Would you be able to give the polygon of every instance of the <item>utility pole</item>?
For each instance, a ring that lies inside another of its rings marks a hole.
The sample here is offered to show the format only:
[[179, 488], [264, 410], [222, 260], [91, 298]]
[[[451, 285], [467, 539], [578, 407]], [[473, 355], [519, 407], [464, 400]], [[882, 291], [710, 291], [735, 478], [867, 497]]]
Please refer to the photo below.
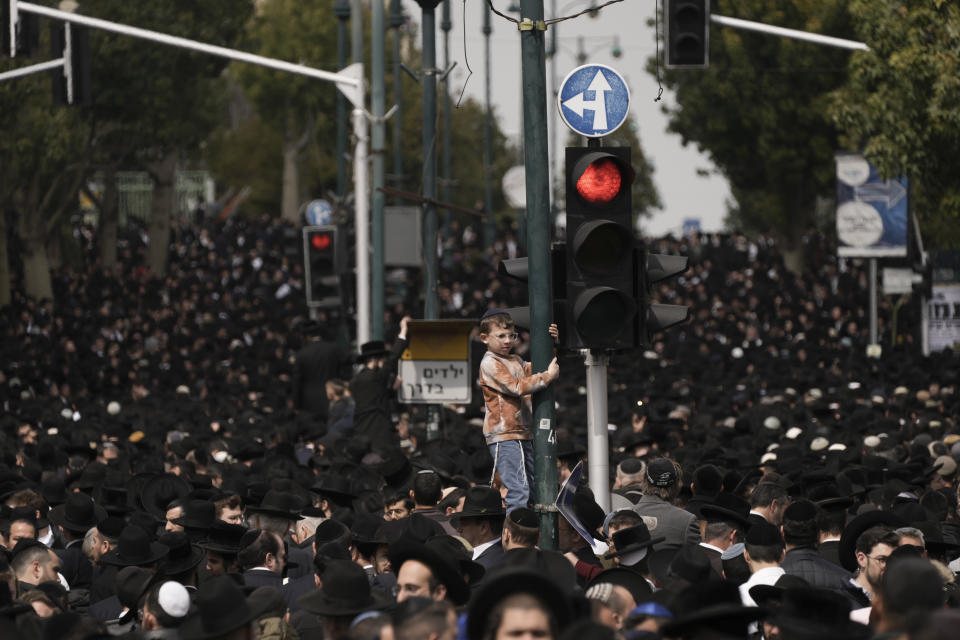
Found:
[[[521, 0], [521, 15], [520, 28], [523, 88], [523, 132], [526, 181], [526, 227], [529, 268], [530, 325], [532, 364], [534, 371], [544, 371], [554, 356], [554, 345], [546, 329], [552, 321], [552, 275], [551, 270], [548, 134], [547, 130], [544, 8], [542, 0]], [[558, 488], [556, 460], [553, 386], [533, 396], [535, 447], [535, 469], [536, 501], [540, 515], [541, 545], [549, 549], [557, 548], [557, 522], [554, 504]]]
[[[443, 86], [442, 153], [441, 175], [442, 195], [442, 200], [446, 202], [450, 201], [451, 159], [451, 113], [452, 107], [449, 83], [449, 73], [451, 66], [449, 40], [449, 36], [452, 25], [450, 11], [450, 0], [443, 0], [442, 9], [442, 15], [440, 27], [443, 32], [444, 66], [446, 71], [443, 75]], [[450, 231], [452, 212], [448, 209], [444, 209], [442, 237], [447, 237]]]
[[382, 340], [384, 336], [384, 258], [385, 254], [384, 223], [385, 194], [380, 190], [385, 184], [385, 86], [385, 8], [382, 0], [372, 2], [371, 35], [371, 107], [373, 115], [371, 129], [372, 172], [371, 221], [371, 335], [373, 340]]
[[484, 182], [484, 211], [486, 216], [483, 225], [483, 247], [488, 250], [492, 248], [495, 242], [496, 226], [492, 209], [492, 123], [491, 100], [491, 70], [490, 39], [492, 31], [491, 22], [491, 11], [488, 3], [481, 3], [483, 14], [483, 30], [485, 46], [485, 108], [483, 162]]
[[[337, 195], [341, 204], [346, 194], [347, 175], [346, 164], [347, 136], [347, 102], [345, 97], [338, 93], [336, 104], [337, 132], [336, 137], [337, 163]], [[347, 64], [348, 41], [347, 36], [347, 23], [351, 12], [349, 0], [334, 0], [334, 13], [338, 21], [337, 34], [337, 48], [338, 52], [337, 69], [343, 69]]]
[[[393, 122], [393, 160], [394, 188], [404, 190], [403, 166], [402, 125], [403, 121], [402, 110], [402, 64], [400, 43], [401, 39], [401, 28], [404, 23], [404, 18], [401, 4], [401, 0], [391, 0], [390, 11], [390, 27], [394, 30], [393, 49], [393, 67], [394, 103], [397, 108]], [[394, 205], [400, 205], [403, 201], [399, 196], [395, 196]]]
[[[422, 9], [422, 62], [423, 86], [422, 131], [423, 175], [422, 182], [424, 199], [437, 200], [436, 141], [437, 80], [436, 45], [435, 39], [436, 33], [435, 9], [441, 0], [416, 0]], [[425, 200], [423, 218], [424, 286], [424, 319], [435, 319], [439, 318], [437, 291], [438, 270], [436, 249], [437, 241], [437, 221], [436, 206], [431, 202]]]

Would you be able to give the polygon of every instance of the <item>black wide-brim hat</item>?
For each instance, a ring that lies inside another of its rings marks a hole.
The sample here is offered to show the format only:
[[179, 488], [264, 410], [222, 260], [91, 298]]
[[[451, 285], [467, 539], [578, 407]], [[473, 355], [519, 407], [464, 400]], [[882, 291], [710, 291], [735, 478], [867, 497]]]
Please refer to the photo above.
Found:
[[455, 528], [461, 519], [466, 517], [485, 518], [503, 518], [507, 514], [503, 506], [500, 492], [492, 487], [481, 485], [468, 488], [465, 495], [463, 509], [451, 516], [451, 522]]
[[380, 340], [374, 340], [362, 344], [360, 352], [357, 358], [357, 362], [362, 362], [370, 358], [385, 356], [390, 353], [386, 348], [384, 341]]
[[226, 635], [258, 618], [266, 612], [269, 602], [252, 598], [245, 598], [240, 586], [228, 575], [219, 575], [201, 584], [194, 600], [194, 606], [179, 629], [181, 637], [185, 640], [206, 640]]
[[349, 504], [357, 497], [353, 490], [349, 479], [333, 473], [329, 473], [312, 487], [311, 491], [321, 496], [327, 496], [339, 504]]
[[416, 560], [429, 567], [437, 580], [445, 586], [447, 590], [448, 597], [454, 604], [459, 605], [465, 604], [470, 597], [470, 590], [453, 561], [442, 555], [425, 543], [418, 543], [408, 539], [403, 538], [389, 548], [388, 556], [394, 573], [398, 574], [403, 563], [409, 560]]
[[185, 498], [191, 492], [191, 485], [181, 477], [171, 473], [165, 473], [153, 477], [144, 484], [141, 494], [141, 503], [147, 512], [161, 519], [165, 519], [167, 507], [173, 500]]
[[101, 564], [120, 566], [140, 566], [153, 564], [168, 554], [168, 547], [151, 540], [149, 535], [142, 527], [135, 525], [128, 525], [122, 530], [117, 546], [101, 556]]
[[51, 509], [48, 514], [48, 520], [72, 532], [86, 532], [100, 521], [107, 517], [107, 512], [93, 501], [89, 496], [83, 493], [72, 493], [67, 498], [66, 502]]
[[550, 578], [528, 569], [505, 567], [498, 570], [486, 578], [471, 600], [467, 615], [466, 628], [468, 640], [482, 640], [491, 613], [496, 606], [507, 597], [519, 593], [529, 593], [539, 599], [552, 615], [559, 629], [563, 629], [570, 621], [573, 614], [573, 606], [568, 595], [559, 584]]
[[616, 551], [610, 557], [619, 557], [625, 554], [646, 549], [665, 540], [665, 536], [650, 537], [650, 533], [645, 524], [641, 523], [632, 527], [628, 527], [621, 529], [614, 533], [612, 537]]
[[873, 526], [884, 525], [895, 528], [907, 526], [907, 522], [903, 519], [890, 511], [873, 510], [861, 514], [852, 519], [846, 526], [842, 532], [838, 547], [839, 559], [843, 567], [849, 571], [857, 570], [858, 564], [856, 558], [856, 542], [860, 535]]
[[242, 548], [242, 539], [247, 529], [241, 525], [232, 524], [217, 520], [208, 531], [207, 541], [199, 543], [200, 547], [206, 550], [224, 554], [237, 554]]
[[345, 616], [354, 615], [367, 611], [383, 609], [393, 604], [394, 600], [376, 589], [371, 589], [366, 572], [354, 562], [344, 559], [335, 559], [328, 562], [322, 576], [323, 586], [319, 589], [302, 596], [297, 601], [301, 608], [310, 613], [317, 615]]
[[297, 495], [289, 492], [270, 490], [264, 496], [259, 505], [248, 505], [245, 511], [249, 514], [263, 514], [289, 520], [298, 520], [302, 519], [300, 512], [305, 506]]

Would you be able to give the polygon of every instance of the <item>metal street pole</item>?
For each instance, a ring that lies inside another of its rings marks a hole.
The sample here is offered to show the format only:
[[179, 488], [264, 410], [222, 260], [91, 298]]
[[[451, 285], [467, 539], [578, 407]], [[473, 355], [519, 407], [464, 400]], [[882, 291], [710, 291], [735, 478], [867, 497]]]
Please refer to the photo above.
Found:
[[[338, 94], [336, 104], [336, 114], [337, 128], [336, 139], [337, 161], [337, 196], [342, 201], [346, 194], [347, 175], [346, 162], [347, 140], [347, 102], [345, 96]], [[347, 64], [348, 55], [347, 22], [350, 17], [350, 5], [349, 0], [334, 0], [334, 13], [338, 21], [337, 32], [337, 68], [342, 70]]]
[[588, 431], [587, 447], [589, 484], [597, 502], [605, 512], [609, 512], [610, 506], [608, 423], [607, 382], [608, 356], [600, 350], [586, 350], [585, 359], [587, 395]]
[[[404, 189], [403, 168], [402, 123], [403, 125], [402, 104], [402, 65], [400, 44], [401, 38], [401, 28], [404, 23], [404, 18], [401, 4], [401, 0], [391, 0], [389, 20], [390, 26], [394, 31], [393, 48], [393, 67], [394, 103], [397, 108], [393, 121], [393, 159], [394, 187], [398, 189]], [[394, 200], [395, 205], [403, 204], [398, 195]]]
[[[423, 84], [422, 133], [423, 173], [422, 182], [424, 198], [436, 199], [437, 195], [436, 145], [437, 75], [435, 34], [436, 30], [435, 9], [441, 0], [417, 0], [422, 9], [422, 62]], [[425, 201], [423, 218], [424, 286], [424, 319], [435, 319], [439, 318], [437, 291], [437, 222], [436, 205]]]
[[[547, 329], [552, 320], [552, 293], [550, 253], [550, 222], [548, 141], [546, 104], [545, 33], [536, 26], [544, 21], [543, 0], [521, 0], [521, 60], [523, 83], [523, 110], [527, 216], [527, 246], [529, 262], [529, 297], [531, 321], [531, 359], [534, 371], [544, 371], [554, 356], [554, 346]], [[556, 460], [553, 386], [534, 395], [535, 471], [536, 501], [540, 514], [541, 546], [553, 550], [557, 544], [556, 513], [553, 506], [558, 490]]]
[[869, 301], [870, 311], [869, 322], [870, 344], [874, 345], [878, 343], [878, 306], [877, 275], [878, 271], [876, 258], [870, 258], [868, 274], [869, 280]]
[[371, 335], [374, 340], [382, 340], [384, 336], [384, 260], [385, 252], [384, 219], [385, 194], [379, 189], [385, 185], [385, 152], [386, 124], [384, 120], [385, 108], [385, 8], [382, 0], [372, 2], [371, 35], [371, 107], [373, 115], [371, 129], [372, 163], [371, 252]]
[[491, 91], [491, 70], [490, 39], [492, 31], [491, 22], [491, 12], [489, 4], [482, 2], [485, 61], [485, 107], [484, 130], [483, 165], [484, 185], [484, 211], [486, 215], [483, 225], [483, 247], [489, 251], [494, 246], [496, 234], [496, 226], [492, 209], [492, 132]]
[[[442, 155], [441, 171], [442, 201], [450, 201], [451, 159], [451, 114], [452, 106], [449, 83], [449, 74], [445, 74], [443, 82]], [[449, 71], [451, 63], [450, 59], [449, 36], [452, 25], [450, 11], [450, 0], [443, 0], [440, 28], [443, 32], [444, 68]], [[443, 210], [443, 224], [441, 237], [446, 238], [450, 233], [452, 213], [448, 208]]]

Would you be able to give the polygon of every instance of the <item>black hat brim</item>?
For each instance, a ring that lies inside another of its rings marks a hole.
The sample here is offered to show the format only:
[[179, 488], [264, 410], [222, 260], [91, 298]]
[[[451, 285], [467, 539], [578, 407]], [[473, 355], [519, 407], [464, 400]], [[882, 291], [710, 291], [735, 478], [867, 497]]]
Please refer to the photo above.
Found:
[[55, 507], [50, 510], [47, 517], [49, 521], [73, 532], [86, 532], [109, 515], [104, 508], [94, 503], [93, 508], [94, 519], [92, 523], [80, 523], [69, 520], [66, 515], [66, 505], [62, 504]]
[[322, 588], [304, 595], [296, 601], [303, 610], [316, 615], [348, 616], [358, 614], [367, 611], [384, 609], [394, 604], [394, 600], [377, 589], [372, 589], [369, 600], [362, 602], [344, 604], [344, 601], [332, 601]]
[[430, 548], [423, 544], [401, 540], [390, 548], [388, 555], [393, 571], [398, 574], [402, 564], [408, 560], [416, 560], [428, 566], [434, 574], [438, 581], [446, 587], [449, 599], [455, 604], [460, 605], [465, 604], [470, 597], [470, 589], [458, 571], [456, 566]]
[[143, 558], [131, 558], [125, 559], [119, 557], [119, 549], [113, 549], [104, 554], [100, 557], [100, 562], [104, 564], [122, 567], [129, 566], [140, 566], [154, 563], [158, 561], [168, 554], [168, 549], [166, 546], [156, 542], [150, 542], [150, 550], [147, 556]]

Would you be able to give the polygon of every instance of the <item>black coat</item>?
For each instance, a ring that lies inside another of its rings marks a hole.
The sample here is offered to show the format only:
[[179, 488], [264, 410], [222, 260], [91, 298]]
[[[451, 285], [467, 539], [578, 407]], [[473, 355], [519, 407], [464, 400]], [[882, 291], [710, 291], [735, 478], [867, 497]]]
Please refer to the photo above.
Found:
[[80, 588], [89, 588], [93, 580], [93, 567], [89, 560], [82, 552], [82, 539], [69, 542], [65, 549], [52, 549], [61, 561], [61, 572], [66, 579], [71, 589]]
[[245, 571], [242, 575], [244, 584], [249, 587], [271, 586], [279, 590], [283, 587], [283, 578], [273, 571], [266, 569], [253, 569]]
[[384, 443], [395, 441], [396, 437], [390, 417], [391, 413], [391, 400], [394, 396], [393, 383], [396, 377], [397, 362], [407, 345], [407, 341], [398, 339], [394, 344], [388, 359], [381, 368], [368, 368], [364, 366], [353, 378], [350, 383], [350, 390], [355, 402], [354, 427], [354, 434], [368, 436], [373, 442]]
[[326, 420], [328, 412], [328, 402], [325, 385], [328, 380], [340, 377], [344, 366], [347, 361], [347, 355], [339, 345], [317, 340], [309, 343], [296, 353], [295, 357], [294, 380], [294, 402], [297, 409], [311, 412]]

